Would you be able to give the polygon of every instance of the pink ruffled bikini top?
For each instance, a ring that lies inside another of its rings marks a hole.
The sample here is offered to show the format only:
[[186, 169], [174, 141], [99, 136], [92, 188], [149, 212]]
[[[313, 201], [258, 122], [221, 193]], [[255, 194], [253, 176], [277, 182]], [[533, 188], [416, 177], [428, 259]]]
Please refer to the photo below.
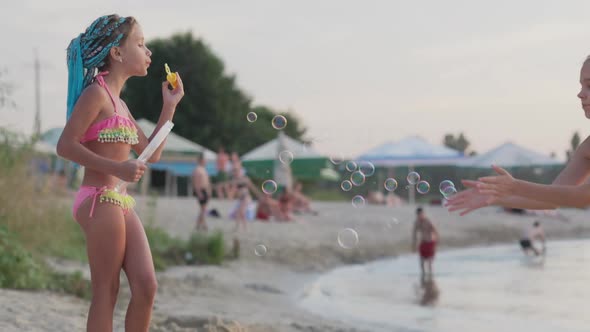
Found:
[[137, 129], [134, 123], [129, 118], [119, 115], [117, 111], [117, 105], [103, 77], [109, 72], [101, 72], [96, 77], [98, 84], [106, 89], [114, 106], [115, 114], [90, 126], [80, 141], [82, 143], [95, 140], [102, 142], [120, 142], [132, 145], [138, 144], [138, 138]]

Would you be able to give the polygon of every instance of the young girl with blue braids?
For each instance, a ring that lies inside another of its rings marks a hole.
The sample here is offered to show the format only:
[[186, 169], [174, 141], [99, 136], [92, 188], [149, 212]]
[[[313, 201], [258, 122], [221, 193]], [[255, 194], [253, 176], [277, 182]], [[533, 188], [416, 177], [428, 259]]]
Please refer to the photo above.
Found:
[[[133, 76], [146, 76], [152, 54], [145, 44], [141, 27], [133, 17], [121, 17], [117, 15], [109, 15], [98, 18], [81, 34], [72, 40], [67, 51], [68, 77], [67, 122], [57, 146], [57, 151], [60, 156], [85, 167], [84, 179], [73, 204], [73, 215], [85, 234], [93, 294], [87, 321], [87, 331], [112, 331], [114, 309], [118, 294], [120, 270], [124, 269], [131, 289], [131, 297], [125, 320], [125, 331], [148, 331], [157, 285], [151, 253], [142, 223], [133, 209], [134, 201], [123, 189], [116, 191], [115, 187], [121, 179], [127, 182], [138, 182], [147, 166], [138, 160], [128, 160], [131, 149], [140, 154], [154, 135], [165, 122], [172, 119], [177, 105], [184, 95], [182, 81], [176, 72], [178, 85], [170, 91], [167, 81], [162, 83], [163, 106], [156, 129], [149, 138], [140, 130], [126, 105], [119, 96], [127, 79]], [[148, 161], [155, 162], [161, 157], [163, 143]]]

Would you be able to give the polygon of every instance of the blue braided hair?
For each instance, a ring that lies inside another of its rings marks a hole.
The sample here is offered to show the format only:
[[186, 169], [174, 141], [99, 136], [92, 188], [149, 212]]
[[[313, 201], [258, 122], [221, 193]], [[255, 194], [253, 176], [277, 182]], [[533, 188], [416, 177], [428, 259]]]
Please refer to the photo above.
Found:
[[74, 106], [84, 89], [93, 82], [97, 70], [101, 71], [108, 67], [110, 58], [109, 53], [112, 47], [120, 46], [125, 40], [131, 29], [136, 21], [133, 17], [121, 17], [117, 15], [105, 15], [97, 19], [87, 28], [85, 32], [72, 40], [67, 49], [68, 83], [67, 110], [66, 119], [69, 119], [73, 111]]

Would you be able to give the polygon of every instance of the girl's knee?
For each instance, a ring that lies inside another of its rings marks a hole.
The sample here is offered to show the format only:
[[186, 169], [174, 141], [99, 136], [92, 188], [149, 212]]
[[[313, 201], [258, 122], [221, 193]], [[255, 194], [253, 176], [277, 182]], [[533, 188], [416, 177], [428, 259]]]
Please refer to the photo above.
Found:
[[150, 277], [145, 277], [131, 285], [132, 296], [139, 298], [147, 302], [153, 302], [154, 299], [157, 292], [158, 285], [155, 276], [148, 276]]
[[98, 298], [105, 298], [114, 304], [116, 301], [118, 294], [120, 285], [120, 281], [118, 277], [110, 280], [105, 280], [101, 281], [93, 280], [92, 283], [93, 293], [93, 297]]

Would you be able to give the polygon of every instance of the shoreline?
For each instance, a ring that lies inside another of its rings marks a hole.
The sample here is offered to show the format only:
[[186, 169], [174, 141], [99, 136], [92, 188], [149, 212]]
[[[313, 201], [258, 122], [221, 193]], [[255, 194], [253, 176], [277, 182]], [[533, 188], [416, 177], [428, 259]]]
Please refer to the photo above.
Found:
[[[410, 238], [415, 206], [396, 207], [372, 206], [357, 210], [345, 203], [318, 203], [314, 205], [320, 216], [296, 216], [300, 221], [292, 223], [275, 223], [249, 222], [246, 232], [233, 233], [234, 222], [226, 218], [208, 218], [210, 231], [222, 231], [229, 250], [234, 235], [240, 240], [241, 253], [239, 259], [225, 262], [220, 266], [175, 266], [157, 274], [159, 287], [155, 305], [151, 331], [244, 331], [261, 332], [337, 331], [342, 332], [363, 331], [342, 322], [330, 320], [307, 311], [298, 305], [298, 298], [304, 294], [307, 286], [324, 273], [349, 264], [362, 264], [410, 253]], [[547, 217], [512, 215], [488, 208], [464, 217], [449, 214], [443, 207], [425, 206], [425, 210], [441, 233], [441, 241], [438, 251], [496, 244], [516, 243], [521, 228], [538, 219], [542, 221], [549, 240], [582, 238], [590, 236], [590, 227], [584, 210], [560, 210], [570, 221], [562, 221]], [[9, 308], [8, 301], [23, 304], [21, 309], [0, 321], [14, 323], [0, 328], [7, 331], [26, 329], [42, 331], [41, 326], [63, 326], [76, 330], [84, 326], [88, 303], [73, 297], [43, 292], [38, 293], [9, 290], [0, 290], [0, 307]], [[175, 198], [159, 198], [152, 217], [153, 226], [162, 227], [172, 236], [188, 237], [193, 229], [197, 211], [194, 199]], [[115, 331], [123, 331], [125, 309], [130, 295], [126, 279], [122, 273], [120, 293], [115, 315]], [[337, 235], [342, 228], [354, 228], [360, 237], [355, 249], [344, 249], [338, 246]], [[150, 218], [146, 197], [138, 197], [138, 211], [145, 224]], [[227, 215], [234, 202], [214, 201], [209, 205]], [[79, 264], [57, 260], [53, 266], [59, 269], [85, 269]], [[269, 250], [262, 258], [254, 254], [254, 246], [264, 244]], [[36, 313], [42, 313], [46, 323], [40, 322]]]

